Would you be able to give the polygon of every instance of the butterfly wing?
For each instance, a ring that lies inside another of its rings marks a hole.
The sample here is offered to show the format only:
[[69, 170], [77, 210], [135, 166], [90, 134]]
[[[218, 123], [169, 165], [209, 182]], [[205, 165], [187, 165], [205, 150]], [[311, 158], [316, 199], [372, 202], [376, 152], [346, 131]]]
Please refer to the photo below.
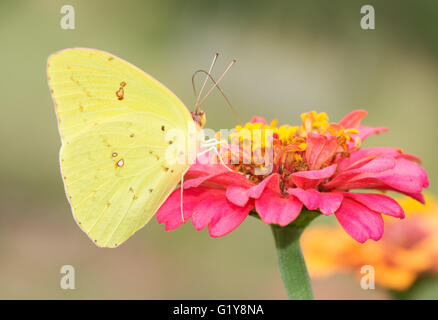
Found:
[[[173, 143], [175, 153], [182, 152], [187, 143], [188, 126], [193, 123], [190, 113], [179, 99], [159, 82], [132, 65], [110, 54], [92, 49], [68, 49], [51, 55], [48, 61], [48, 72], [49, 84], [56, 107], [62, 143], [60, 155], [61, 169], [66, 191], [76, 221], [79, 225], [98, 246], [109, 247], [117, 246], [146, 224], [178, 183], [188, 165], [170, 161], [166, 152]], [[168, 135], [173, 130], [183, 133], [179, 135]]]

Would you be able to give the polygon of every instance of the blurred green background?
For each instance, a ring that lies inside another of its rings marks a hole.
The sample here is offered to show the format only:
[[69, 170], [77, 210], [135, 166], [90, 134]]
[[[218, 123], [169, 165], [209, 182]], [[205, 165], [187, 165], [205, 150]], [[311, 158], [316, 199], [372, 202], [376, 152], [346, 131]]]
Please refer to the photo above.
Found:
[[[0, 107], [0, 298], [83, 298], [87, 299], [110, 298], [177, 298], [286, 299], [280, 278], [270, 228], [249, 217], [237, 230], [222, 238], [212, 240], [206, 231], [196, 232], [190, 224], [168, 233], [154, 220], [118, 249], [98, 249], [75, 224], [65, 197], [58, 163], [59, 139], [54, 108], [48, 89], [45, 68], [48, 55], [60, 49], [77, 46], [101, 49], [122, 57], [154, 76], [170, 88], [191, 108], [194, 101], [190, 78], [197, 68], [207, 68], [215, 52], [221, 53], [217, 69], [219, 73], [235, 56], [239, 60], [222, 85], [242, 119], [248, 120], [254, 115], [280, 119], [281, 123], [299, 124], [299, 114], [311, 110], [326, 111], [334, 122], [355, 108], [365, 108], [370, 112], [364, 123], [374, 126], [389, 126], [390, 132], [369, 139], [365, 145], [396, 146], [421, 157], [430, 177], [432, 191], [438, 192], [433, 184], [438, 176], [437, 150], [438, 82], [438, 2], [429, 0], [405, 1], [392, 0], [276, 1], [189, 0], [105, 1], [32, 1], [0, 1]], [[361, 290], [356, 278], [339, 276], [326, 280], [313, 281], [316, 298], [351, 298], [376, 299], [389, 297], [383, 290]], [[205, 104], [208, 127], [216, 129], [232, 127], [237, 123], [222, 98], [214, 93]], [[68, 263], [76, 268], [76, 290], [60, 290], [60, 267]], [[374, 5], [376, 15], [376, 29], [365, 31], [360, 28], [360, 7], [366, 4]], [[60, 28], [61, 8], [65, 4], [73, 5], [76, 16], [76, 30], [64, 30]], [[437, 291], [426, 290], [428, 297], [438, 297]]]

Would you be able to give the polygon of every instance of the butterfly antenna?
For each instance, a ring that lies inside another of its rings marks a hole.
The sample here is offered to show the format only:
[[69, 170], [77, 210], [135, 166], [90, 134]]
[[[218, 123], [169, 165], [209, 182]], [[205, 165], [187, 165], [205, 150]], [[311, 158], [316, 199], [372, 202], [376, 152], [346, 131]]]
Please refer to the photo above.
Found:
[[[208, 80], [208, 75], [205, 78], [201, 88], [198, 95], [196, 92], [196, 89], [194, 83], [194, 78], [192, 75], [192, 82], [193, 88], [195, 95], [196, 99], [195, 106], [197, 106], [200, 98], [207, 82]], [[209, 74], [211, 74], [213, 68], [216, 62], [219, 55], [219, 53], [217, 52], [214, 57], [210, 66], [208, 73]], [[198, 109], [197, 111], [199, 111]]]
[[214, 79], [209, 72], [206, 71], [201, 69], [202, 70], [198, 70], [193, 74], [192, 78], [192, 82], [195, 94], [196, 96], [196, 91], [194, 83], [195, 76], [199, 73], [203, 73], [206, 74], [206, 78], [207, 80], [210, 79], [221, 94], [224, 98], [226, 102], [232, 111], [234, 115], [240, 124], [242, 125], [242, 122], [236, 111], [232, 105], [230, 101], [221, 88]]
[[199, 111], [199, 109], [202, 104], [205, 100], [210, 94], [218, 85], [222, 80], [226, 74], [237, 61], [238, 60], [234, 59], [233, 60], [224, 72], [214, 84], [200, 101], [196, 104], [195, 109], [197, 111]]

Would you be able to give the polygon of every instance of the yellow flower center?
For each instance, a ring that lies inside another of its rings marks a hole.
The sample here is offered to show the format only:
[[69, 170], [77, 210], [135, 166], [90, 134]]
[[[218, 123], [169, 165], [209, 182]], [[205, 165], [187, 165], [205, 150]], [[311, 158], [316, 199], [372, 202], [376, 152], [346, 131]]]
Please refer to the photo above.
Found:
[[[340, 156], [348, 156], [351, 151], [357, 149], [360, 145], [360, 140], [357, 136], [353, 138], [353, 135], [358, 133], [358, 130], [354, 128], [344, 128], [338, 124], [329, 122], [329, 119], [326, 113], [319, 113], [312, 111], [301, 115], [302, 122], [301, 126], [296, 126], [284, 125], [278, 126], [278, 120], [276, 119], [269, 124], [265, 124], [261, 122], [249, 122], [242, 126], [236, 126], [234, 130], [229, 137], [229, 141], [235, 148], [236, 144], [243, 153], [239, 155], [239, 163], [234, 165], [235, 169], [245, 174], [249, 177], [253, 176], [255, 168], [265, 167], [269, 165], [273, 165], [273, 170], [286, 177], [292, 173], [297, 171], [308, 170], [309, 166], [306, 161], [307, 138], [309, 133], [313, 133], [325, 136], [335, 136], [338, 143]], [[272, 152], [273, 156], [270, 163], [265, 163], [259, 160], [264, 159], [266, 152]], [[261, 181], [264, 177], [253, 177], [255, 182], [255, 180]], [[220, 141], [220, 134], [218, 131], [217, 138]]]

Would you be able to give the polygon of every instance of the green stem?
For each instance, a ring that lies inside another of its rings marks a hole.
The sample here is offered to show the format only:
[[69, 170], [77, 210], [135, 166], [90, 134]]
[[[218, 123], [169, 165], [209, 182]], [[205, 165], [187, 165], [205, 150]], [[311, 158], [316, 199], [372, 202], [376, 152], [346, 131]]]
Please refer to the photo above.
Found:
[[274, 235], [279, 261], [281, 276], [289, 299], [294, 300], [313, 300], [313, 295], [310, 280], [302, 253], [299, 240], [304, 228], [303, 226], [290, 225], [285, 227], [280, 227], [272, 224], [272, 230]]

